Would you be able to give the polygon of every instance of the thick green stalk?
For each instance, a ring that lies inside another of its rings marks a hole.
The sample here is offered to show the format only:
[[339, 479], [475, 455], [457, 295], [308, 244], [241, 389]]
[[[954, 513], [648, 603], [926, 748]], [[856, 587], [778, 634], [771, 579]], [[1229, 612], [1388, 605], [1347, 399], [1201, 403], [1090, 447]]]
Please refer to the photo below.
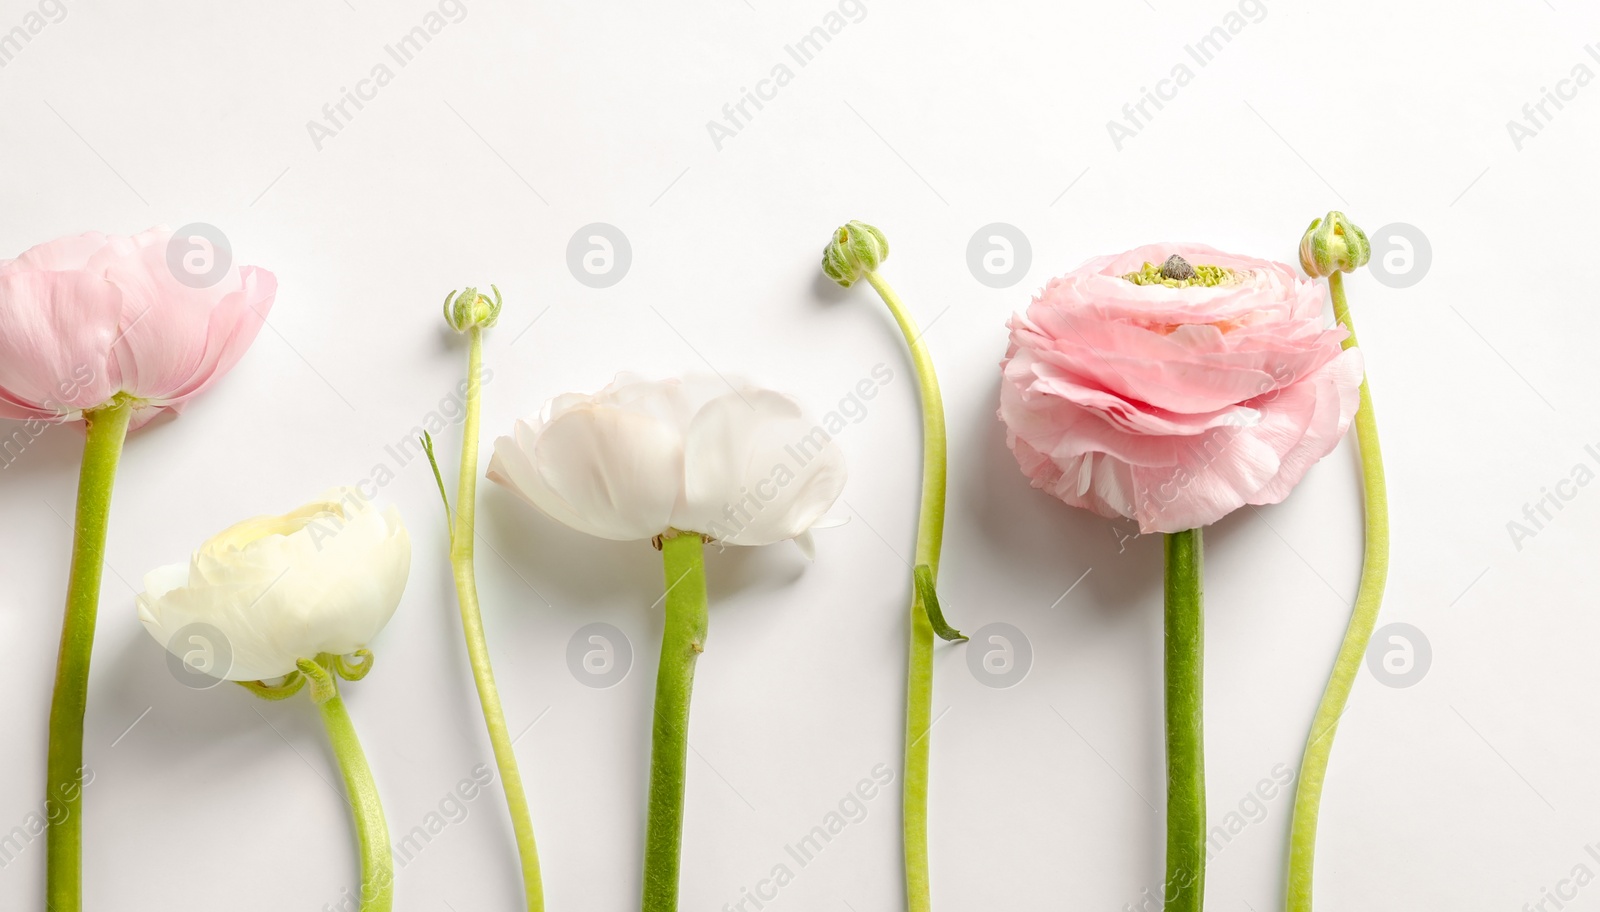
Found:
[[341, 697], [336, 694], [318, 705], [334, 755], [338, 759], [357, 832], [361, 861], [362, 879], [359, 912], [390, 912], [393, 905], [393, 866], [389, 833], [373, 775]]
[[470, 349], [460, 471], [452, 537], [451, 557], [466, 645], [481, 705], [518, 846], [528, 912], [542, 912], [544, 908], [541, 873], [528, 804], [493, 673], [481, 616], [475, 577], [474, 554], [476, 480], [477, 476], [482, 354], [482, 328], [469, 327]]
[[[1287, 901], [1287, 912], [1311, 912], [1314, 857], [1320, 802], [1334, 737], [1375, 626], [1385, 588], [1389, 559], [1389, 536], [1386, 485], [1377, 428], [1367, 381], [1363, 379], [1359, 392], [1359, 407], [1354, 419], [1360, 453], [1365, 503], [1365, 546], [1362, 573], [1351, 619], [1309, 734], [1300, 772], [1292, 818]], [[1334, 272], [1329, 279], [1337, 321], [1351, 331], [1343, 344], [1346, 349], [1357, 345], [1340, 272]]]
[[[905, 767], [903, 781], [903, 834], [907, 899], [909, 912], [929, 912], [931, 906], [928, 852], [929, 731], [932, 723], [934, 633], [919, 588], [914, 585], [910, 617], [908, 660]], [[947, 453], [944, 409], [932, 358], [913, 319], [894, 291], [876, 272], [866, 272], [866, 278], [883, 299], [907, 341], [919, 384], [923, 431], [923, 486], [913, 566], [927, 565], [936, 582], [942, 543], [946, 491]]]
[[642, 905], [643, 912], [677, 912], [691, 696], [696, 659], [703, 652], [707, 629], [707, 601], [702, 538], [698, 533], [676, 533], [663, 537], [661, 544], [666, 585], [664, 629], [655, 699]]
[[80, 912], [81, 908], [83, 728], [90, 666], [105, 554], [106, 536], [115, 478], [134, 403], [121, 397], [109, 405], [85, 414], [86, 438], [80, 472], [69, 583], [49, 723], [46, 798], [53, 822], [48, 828], [46, 905], [53, 912]]
[[1203, 725], [1203, 567], [1201, 530], [1194, 529], [1165, 536], [1165, 704], [1167, 760], [1167, 830], [1165, 912], [1199, 912], [1203, 908], [1205, 866], [1207, 849]]

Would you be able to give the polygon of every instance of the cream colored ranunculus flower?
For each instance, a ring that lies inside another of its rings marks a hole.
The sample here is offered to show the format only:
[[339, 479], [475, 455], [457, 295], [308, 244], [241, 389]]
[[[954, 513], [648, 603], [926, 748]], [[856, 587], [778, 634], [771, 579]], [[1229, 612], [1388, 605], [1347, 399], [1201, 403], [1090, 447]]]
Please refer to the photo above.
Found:
[[409, 536], [396, 508], [379, 511], [353, 489], [342, 487], [285, 515], [256, 517], [234, 525], [204, 543], [187, 564], [164, 566], [145, 575], [145, 592], [136, 597], [140, 619], [153, 638], [183, 659], [191, 648], [185, 629], [207, 624], [223, 637], [223, 644], [210, 644], [220, 655], [214, 666], [197, 668], [223, 680], [256, 681], [290, 674], [301, 659], [312, 660], [323, 654], [344, 657], [366, 647], [392, 616], [407, 582], [411, 556]]

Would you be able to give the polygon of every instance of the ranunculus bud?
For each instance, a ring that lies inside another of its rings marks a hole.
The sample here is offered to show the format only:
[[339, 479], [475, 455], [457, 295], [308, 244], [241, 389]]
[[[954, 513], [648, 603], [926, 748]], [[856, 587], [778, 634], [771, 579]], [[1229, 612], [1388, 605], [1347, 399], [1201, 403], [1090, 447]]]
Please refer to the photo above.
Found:
[[458, 293], [453, 292], [447, 295], [444, 304], [444, 316], [448, 324], [458, 332], [463, 333], [473, 328], [489, 328], [495, 325], [502, 310], [502, 297], [496, 286], [490, 285], [494, 295], [493, 300], [478, 292], [476, 288], [469, 287]]
[[1311, 277], [1327, 277], [1337, 271], [1351, 272], [1369, 262], [1371, 251], [1370, 244], [1364, 232], [1339, 211], [1330, 211], [1324, 218], [1313, 221], [1303, 237], [1299, 252], [1302, 268]]
[[865, 273], [875, 271], [889, 253], [889, 246], [885, 236], [879, 229], [858, 220], [854, 220], [835, 230], [832, 240], [825, 248], [822, 264], [824, 273], [843, 287], [849, 287]]

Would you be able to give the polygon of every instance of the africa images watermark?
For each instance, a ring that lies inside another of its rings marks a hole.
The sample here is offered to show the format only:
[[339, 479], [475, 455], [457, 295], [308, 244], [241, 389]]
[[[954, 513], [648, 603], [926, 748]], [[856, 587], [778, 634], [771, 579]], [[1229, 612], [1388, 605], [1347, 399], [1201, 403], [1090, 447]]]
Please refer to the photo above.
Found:
[[[438, 435], [447, 428], [461, 423], [465, 416], [465, 406], [469, 383], [464, 379], [446, 396], [400, 439], [383, 447], [388, 460], [376, 464], [368, 473], [347, 489], [339, 501], [345, 512], [337, 515], [328, 513], [310, 521], [306, 527], [315, 548], [320, 553], [325, 542], [336, 538], [344, 528], [348, 517], [359, 513], [376, 502], [379, 492], [399, 476], [397, 472], [428, 451], [424, 447], [425, 435]], [[487, 367], [482, 367], [479, 374], [480, 383], [486, 384], [493, 379], [493, 371]]]
[[68, 8], [62, 0], [40, 0], [35, 8], [26, 12], [19, 23], [7, 32], [0, 32], [0, 69], [5, 68], [37, 37], [50, 25], [59, 24], [67, 18]]
[[1265, 0], [1239, 0], [1236, 8], [1225, 13], [1220, 23], [1183, 49], [1187, 60], [1180, 58], [1170, 69], [1169, 75], [1157, 81], [1153, 90], [1141, 85], [1139, 99], [1122, 106], [1123, 121], [1107, 120], [1106, 129], [1117, 152], [1122, 151], [1126, 142], [1137, 135], [1153, 122], [1156, 115], [1196, 78], [1196, 70], [1191, 68], [1188, 61], [1202, 69], [1210, 65], [1225, 48], [1250, 25], [1262, 23], [1268, 16]]
[[819, 24], [783, 48], [784, 57], [770, 67], [768, 75], [756, 81], [753, 89], [741, 85], [737, 100], [723, 104], [722, 121], [708, 120], [705, 128], [716, 150], [720, 152], [725, 141], [734, 137], [753, 122], [756, 114], [777, 97], [779, 91], [795, 78], [796, 72], [789, 65], [791, 61], [801, 70], [816, 59], [817, 55], [851, 24], [859, 24], [867, 17], [866, 0], [839, 0], [836, 8], [825, 13]]
[[868, 415], [868, 402], [876, 397], [881, 389], [894, 380], [894, 372], [887, 364], [879, 363], [872, 368], [869, 376], [859, 380], [807, 434], [784, 447], [784, 459], [775, 464], [767, 474], [750, 487], [741, 488], [739, 499], [725, 504], [721, 519], [712, 522], [706, 534], [717, 540], [728, 540], [752, 524], [767, 505], [777, 499], [782, 491], [802, 476], [807, 468], [838, 434], [851, 425], [863, 422]]
[[65, 403], [75, 398], [82, 389], [94, 383], [96, 376], [93, 369], [87, 365], [80, 365], [73, 369], [71, 376], [59, 382], [56, 391], [60, 397], [56, 399], [48, 399], [42, 403], [43, 408], [56, 412], [59, 417], [49, 418], [31, 417], [22, 421], [19, 427], [8, 436], [0, 436], [0, 469], [8, 468], [18, 460], [26, 449], [52, 426], [60, 423], [75, 411]]
[[36, 840], [44, 834], [48, 826], [62, 824], [71, 814], [69, 806], [95, 778], [94, 770], [80, 766], [76, 781], [59, 785], [60, 797], [51, 795], [45, 799], [40, 810], [28, 812], [19, 824], [6, 833], [0, 834], [0, 868], [6, 868]]
[[[1222, 820], [1211, 827], [1208, 834], [1206, 857], [1208, 863], [1214, 860], [1237, 838], [1249, 828], [1265, 821], [1269, 815], [1271, 803], [1281, 795], [1287, 794], [1296, 777], [1295, 771], [1286, 763], [1278, 763], [1271, 768], [1269, 777], [1264, 777], [1238, 801], [1235, 808], [1223, 816]], [[1122, 912], [1161, 912], [1167, 900], [1193, 885], [1197, 873], [1183, 870], [1173, 875], [1163, 888], [1146, 887], [1137, 899], [1124, 904]]]
[[[1183, 493], [1198, 482], [1245, 431], [1259, 424], [1265, 406], [1275, 401], [1285, 389], [1298, 381], [1299, 377], [1286, 365], [1273, 366], [1269, 379], [1260, 383], [1258, 395], [1242, 403], [1249, 411], [1225, 416], [1221, 426], [1213, 428], [1183, 445], [1183, 457], [1188, 461], [1180, 461], [1170, 477], [1158, 484], [1144, 488], [1139, 494], [1144, 508], [1157, 516], [1179, 499]], [[1123, 549], [1130, 535], [1119, 537], [1119, 554]]]
[[1534, 538], [1547, 527], [1566, 506], [1577, 498], [1580, 492], [1598, 477], [1594, 466], [1600, 466], [1600, 447], [1590, 443], [1583, 448], [1587, 460], [1575, 463], [1566, 476], [1547, 486], [1541, 487], [1539, 497], [1524, 504], [1521, 518], [1508, 520], [1505, 527], [1516, 551], [1522, 551], [1526, 542]]
[[739, 898], [722, 905], [722, 912], [758, 912], [778, 897], [781, 890], [793, 882], [797, 873], [812, 864], [828, 846], [850, 826], [858, 825], [867, 819], [870, 803], [894, 782], [895, 772], [885, 763], [878, 763], [870, 771], [870, 778], [863, 778], [840, 798], [834, 807], [824, 815], [820, 822], [793, 842], [784, 844], [782, 857], [774, 863], [766, 876], [757, 880], [754, 887], [741, 887]]
[[309, 119], [305, 129], [318, 153], [325, 148], [326, 143], [348, 127], [358, 113], [395, 79], [398, 70], [408, 67], [427, 46], [451, 24], [459, 24], [468, 16], [467, 6], [460, 0], [439, 0], [436, 8], [425, 13], [419, 24], [382, 49], [387, 58], [371, 66], [367, 76], [357, 81], [353, 87], [340, 87], [337, 100], [322, 105], [322, 120]]
[[1573, 865], [1565, 877], [1559, 879], [1551, 886], [1540, 886], [1540, 897], [1525, 903], [1521, 908], [1522, 912], [1560, 912], [1578, 898], [1583, 889], [1595, 881], [1600, 870], [1600, 841], [1582, 846], [1584, 858]]
[[[1556, 81], [1553, 88], [1541, 86], [1539, 99], [1524, 104], [1521, 109], [1522, 120], [1508, 119], [1506, 126], [1511, 141], [1517, 152], [1522, 151], [1527, 141], [1535, 137], [1553, 122], [1556, 115], [1565, 109], [1567, 103], [1576, 100], [1580, 91], [1595, 81], [1596, 74], [1589, 64], [1581, 59], [1570, 68], [1569, 76]], [[1600, 64], [1600, 46], [1589, 44], [1582, 49], [1595, 64]]]
[[[395, 866], [403, 869], [419, 857], [421, 852], [450, 828], [464, 823], [470, 815], [470, 805], [496, 780], [495, 771], [486, 764], [479, 763], [438, 801], [436, 808], [424, 815], [421, 822], [399, 836], [391, 851]], [[369, 899], [393, 884], [363, 883], [359, 893], [346, 886], [337, 901], [323, 904], [321, 912], [355, 912], [364, 907], [363, 894]]]
[[[385, 461], [377, 463], [353, 488], [365, 502], [373, 502], [380, 491], [397, 477], [399, 469], [403, 469], [418, 457], [424, 455], [423, 442], [424, 432], [436, 436], [449, 427], [458, 426], [464, 420], [468, 387], [468, 381], [464, 378], [453, 388], [451, 393], [440, 400], [436, 408], [425, 414], [419, 422], [397, 440], [384, 446]], [[479, 379], [481, 386], [492, 382], [494, 375], [493, 370], [485, 366], [480, 370]]]

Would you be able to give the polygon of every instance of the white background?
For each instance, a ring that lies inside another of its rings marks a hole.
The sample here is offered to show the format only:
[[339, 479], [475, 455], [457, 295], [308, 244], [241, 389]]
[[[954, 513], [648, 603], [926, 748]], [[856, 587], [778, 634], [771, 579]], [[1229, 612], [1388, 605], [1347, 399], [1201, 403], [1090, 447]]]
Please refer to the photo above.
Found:
[[[489, 753], [461, 642], [438, 497], [425, 463], [386, 452], [454, 394], [466, 353], [438, 316], [450, 288], [498, 283], [507, 306], [489, 341], [484, 444], [555, 393], [596, 389], [622, 368], [657, 376], [712, 367], [796, 392], [821, 414], [882, 362], [895, 378], [838, 440], [852, 467], [839, 529], [821, 533], [814, 565], [788, 545], [711, 558], [711, 637], [697, 676], [682, 884], [685, 910], [722, 910], [758, 881], [878, 763], [896, 769], [896, 784], [767, 905], [772, 910], [883, 912], [903, 907], [898, 814], [904, 619], [918, 492], [917, 395], [901, 339], [868, 287], [842, 291], [819, 279], [818, 256], [833, 226], [855, 217], [877, 223], [894, 244], [885, 272], [923, 323], [944, 384], [952, 441], [944, 600], [956, 625], [1014, 624], [1032, 647], [1029, 675], [1009, 690], [986, 686], [968, 669], [967, 646], [939, 646], [933, 739], [932, 880], [938, 910], [1121, 909], [1162, 877], [1159, 543], [1034, 492], [1015, 468], [994, 415], [1005, 320], [1048, 278], [1094, 255], [1180, 238], [1289, 261], [1309, 219], [1337, 207], [1369, 229], [1404, 222], [1432, 241], [1432, 268], [1411, 288], [1388, 288], [1365, 271], [1349, 281], [1387, 452], [1395, 543], [1384, 621], [1413, 623], [1431, 642], [1433, 665], [1418, 685], [1396, 690], [1362, 669], [1334, 754], [1323, 811], [1317, 893], [1322, 910], [1519, 910], [1586, 865], [1599, 805], [1594, 600], [1600, 494], [1586, 488], [1519, 551], [1506, 527], [1600, 442], [1593, 397], [1599, 87], [1583, 87], [1519, 152], [1505, 124], [1589, 58], [1600, 16], [1575, 0], [1273, 2], [1204, 68], [1183, 51], [1238, 7], [1225, 2], [873, 2], [718, 151], [706, 129], [836, 5], [772, 0], [532, 5], [474, 0], [403, 69], [384, 50], [436, 9], [423, 2], [85, 3], [43, 29], [0, 72], [0, 256], [64, 233], [205, 222], [225, 230], [238, 262], [270, 267], [282, 285], [267, 329], [235, 372], [182, 415], [130, 438], [117, 489], [87, 725], [86, 884], [89, 910], [333, 909], [358, 876], [336, 771], [309, 701], [264, 704], [237, 688], [185, 690], [134, 617], [140, 577], [244, 516], [287, 510], [328, 487], [395, 472], [380, 496], [400, 506], [416, 541], [411, 584], [366, 680], [345, 689], [397, 834], [419, 824]], [[500, 687], [518, 741], [553, 910], [624, 910], [637, 903], [661, 572], [655, 551], [573, 534], [489, 485], [480, 492], [480, 583]], [[1347, 441], [1280, 506], [1239, 512], [1207, 531], [1207, 733], [1211, 819], [1222, 821], [1278, 763], [1294, 768], [1359, 579], [1360, 515], [1356, 454]], [[81, 433], [54, 428], [0, 474], [0, 688], [4, 694], [0, 831], [37, 809]], [[510, 828], [496, 788], [398, 873], [397, 909], [469, 912], [520, 907]], [[1281, 795], [1211, 863], [1209, 907], [1224, 912], [1280, 909], [1290, 797]], [[624, 630], [636, 660], [623, 684], [594, 690], [568, 671], [567, 641], [593, 620]], [[593, 221], [616, 225], [632, 243], [631, 270], [609, 289], [580, 285], [566, 264], [568, 240]], [[1011, 288], [986, 288], [967, 268], [967, 242], [991, 222], [1013, 224], [1031, 241], [1032, 266]], [[1105, 125], [1183, 61], [1195, 78], [1119, 151]], [[395, 78], [319, 151], [306, 125], [382, 62]], [[0, 871], [0, 908], [42, 906], [43, 841]], [[24, 22], [34, 3], [3, 0], [0, 31]], [[460, 448], [455, 427], [440, 436], [447, 466]]]

